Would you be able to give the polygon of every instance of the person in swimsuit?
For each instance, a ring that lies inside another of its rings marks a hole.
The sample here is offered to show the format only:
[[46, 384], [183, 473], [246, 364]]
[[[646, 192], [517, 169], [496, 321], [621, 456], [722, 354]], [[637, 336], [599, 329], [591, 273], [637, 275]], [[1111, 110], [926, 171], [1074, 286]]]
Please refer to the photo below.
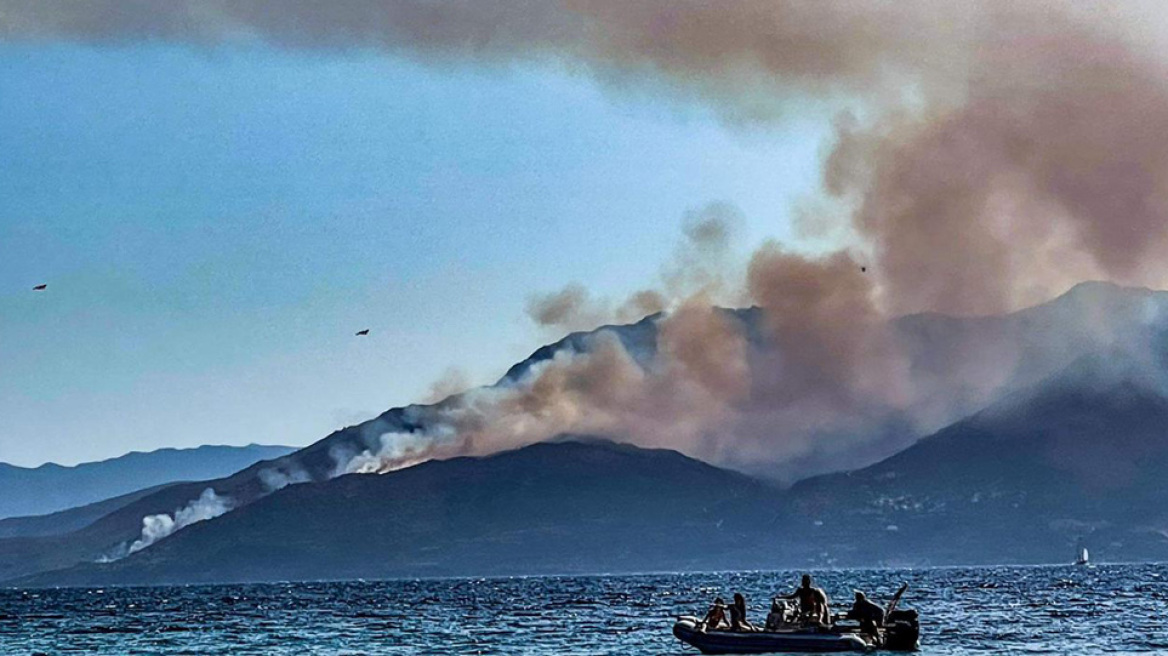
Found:
[[727, 608], [723, 599], [718, 597], [706, 615], [698, 625], [698, 630], [716, 630], [728, 627], [725, 610]]
[[759, 630], [746, 619], [746, 604], [744, 596], [739, 593], [734, 593], [734, 603], [730, 607], [730, 625], [732, 631], [756, 631]]

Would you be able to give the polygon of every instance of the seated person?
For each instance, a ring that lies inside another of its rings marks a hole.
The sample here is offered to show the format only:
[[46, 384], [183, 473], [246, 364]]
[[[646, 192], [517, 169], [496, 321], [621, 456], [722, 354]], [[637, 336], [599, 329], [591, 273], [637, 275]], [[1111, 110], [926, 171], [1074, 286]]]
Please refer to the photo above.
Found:
[[856, 591], [854, 604], [845, 616], [849, 619], [859, 620], [861, 631], [875, 637], [879, 637], [879, 627], [883, 626], [884, 620], [884, 610], [878, 605], [867, 599], [863, 592]]
[[739, 593], [734, 593], [734, 603], [730, 607], [730, 626], [732, 631], [758, 631], [746, 618], [746, 605], [744, 596]]
[[791, 610], [787, 604], [776, 598], [772, 600], [771, 609], [766, 618], [765, 627], [767, 631], [777, 631], [781, 629], [792, 622]]
[[797, 599], [799, 603], [799, 618], [805, 624], [811, 624], [821, 626], [831, 626], [831, 616], [827, 597], [823, 590], [813, 586], [812, 577], [804, 573], [801, 586], [793, 593], [778, 597], [782, 599]]
[[724, 600], [718, 597], [706, 615], [698, 624], [697, 628], [700, 630], [715, 630], [729, 628], [725, 612], [726, 606]]

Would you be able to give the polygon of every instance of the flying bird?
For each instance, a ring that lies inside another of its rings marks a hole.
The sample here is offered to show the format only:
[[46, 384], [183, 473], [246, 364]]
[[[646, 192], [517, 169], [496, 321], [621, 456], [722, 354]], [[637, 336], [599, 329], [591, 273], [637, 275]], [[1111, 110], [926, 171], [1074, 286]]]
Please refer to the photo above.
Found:
[[861, 266], [860, 268], [861, 272], [865, 272], [867, 271], [867, 267], [865, 266]]
[[33, 287], [33, 291], [43, 291], [47, 289], [47, 284], [39, 284]]
[[357, 332], [355, 336], [366, 336], [369, 334], [370, 330], [368, 329], [364, 329]]

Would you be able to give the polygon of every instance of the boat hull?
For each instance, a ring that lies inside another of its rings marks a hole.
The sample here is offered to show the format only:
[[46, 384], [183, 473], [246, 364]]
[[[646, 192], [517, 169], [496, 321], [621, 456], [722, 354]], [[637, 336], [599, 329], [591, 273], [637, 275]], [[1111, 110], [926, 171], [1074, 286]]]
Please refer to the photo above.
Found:
[[704, 654], [729, 654], [800, 653], [870, 652], [873, 648], [861, 638], [853, 634], [818, 633], [809, 631], [789, 632], [757, 632], [705, 631], [698, 630], [696, 620], [685, 618], [674, 624], [673, 633], [678, 639], [696, 648]]

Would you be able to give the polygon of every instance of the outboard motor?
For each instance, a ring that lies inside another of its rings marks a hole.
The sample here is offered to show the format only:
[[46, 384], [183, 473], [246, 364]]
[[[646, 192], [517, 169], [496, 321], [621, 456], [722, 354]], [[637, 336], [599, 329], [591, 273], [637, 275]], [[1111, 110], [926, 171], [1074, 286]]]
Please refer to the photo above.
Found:
[[887, 615], [886, 619], [883, 648], [892, 651], [916, 651], [919, 647], [920, 630], [917, 611], [909, 608], [904, 610], [894, 610]]
[[919, 643], [920, 631], [917, 611], [910, 609], [901, 610], [896, 607], [909, 586], [905, 583], [899, 588], [886, 608], [884, 620], [884, 627], [883, 648], [892, 651], [914, 651], [919, 649]]

